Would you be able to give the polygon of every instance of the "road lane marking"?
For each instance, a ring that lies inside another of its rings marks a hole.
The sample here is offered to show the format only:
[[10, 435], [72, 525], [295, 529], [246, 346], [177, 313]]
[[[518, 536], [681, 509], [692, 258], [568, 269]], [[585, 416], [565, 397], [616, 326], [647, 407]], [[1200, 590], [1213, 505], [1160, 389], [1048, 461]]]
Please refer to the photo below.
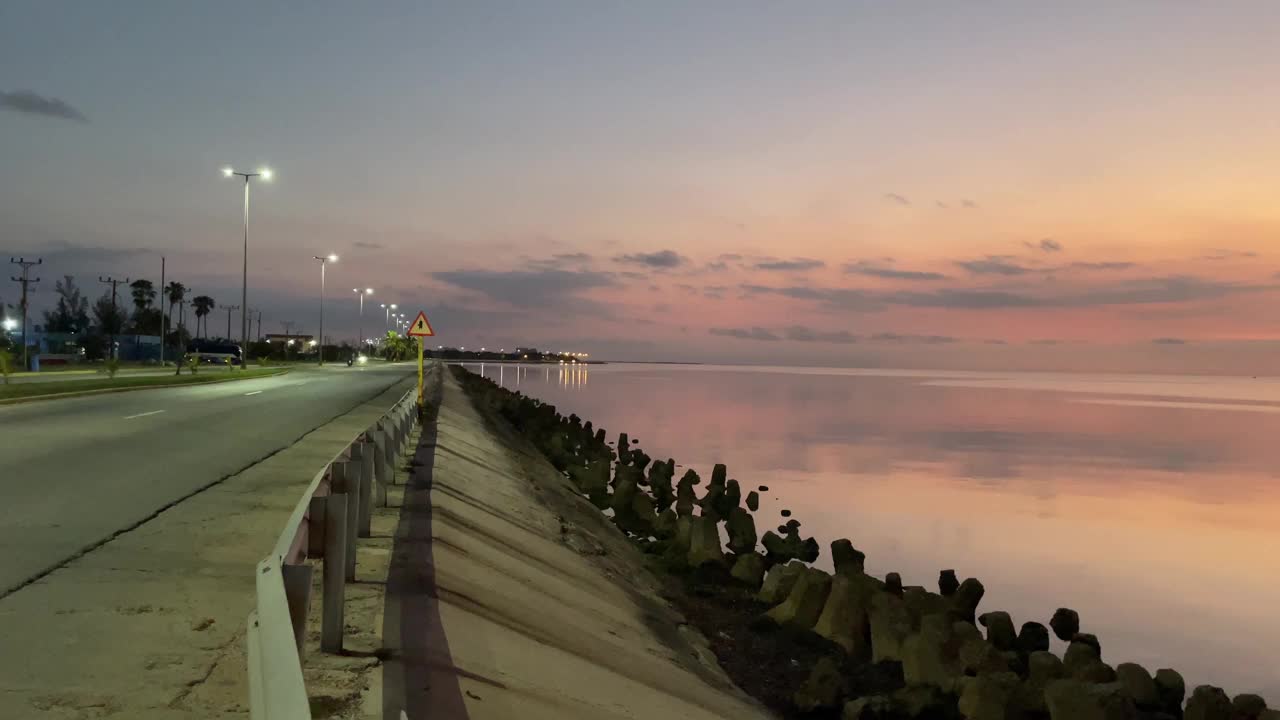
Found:
[[245, 396], [250, 396], [254, 395], [259, 394], [264, 391], [260, 390], [256, 390], [258, 391], [247, 392], [249, 393], [244, 393]]
[[126, 416], [122, 419], [132, 419], [149, 416], [165, 412], [165, 410], [156, 410], [158, 411], [153, 411]]

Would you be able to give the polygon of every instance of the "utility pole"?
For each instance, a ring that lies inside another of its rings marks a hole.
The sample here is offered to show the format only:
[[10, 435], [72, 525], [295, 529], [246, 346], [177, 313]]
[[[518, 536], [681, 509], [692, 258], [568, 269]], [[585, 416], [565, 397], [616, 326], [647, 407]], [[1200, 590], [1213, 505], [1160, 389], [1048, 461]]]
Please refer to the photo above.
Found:
[[258, 328], [257, 339], [260, 343], [262, 339], [262, 312], [260, 309], [257, 311], [258, 317], [258, 322], [257, 326]]
[[166, 265], [165, 256], [162, 256], [162, 270], [159, 294], [160, 300], [160, 311], [161, 315], [159, 333], [160, 331], [160, 366], [164, 368], [164, 351], [166, 342], [165, 323], [165, 308], [167, 298], [165, 288], [165, 273]]
[[111, 284], [112, 288], [112, 327], [109, 335], [110, 343], [108, 355], [109, 359], [116, 358], [115, 335], [115, 329], [114, 325], [118, 317], [117, 312], [117, 286], [122, 283], [126, 284], [131, 281], [127, 278], [120, 280], [109, 277], [104, 278], [100, 275], [99, 282], [106, 284]]
[[284, 355], [287, 362], [289, 355], [288, 351], [290, 345], [293, 341], [291, 336], [293, 326], [296, 324], [295, 321], [280, 321], [285, 330], [285, 342]]
[[228, 315], [227, 322], [227, 339], [231, 341], [231, 313], [233, 310], [240, 309], [241, 305], [223, 305], [218, 308], [227, 310]]
[[30, 267], [43, 264], [40, 258], [33, 261], [27, 261], [23, 258], [14, 259], [11, 257], [10, 262], [23, 268], [21, 277], [11, 277], [12, 281], [21, 283], [22, 287], [21, 307], [22, 321], [23, 370], [29, 370], [28, 357], [28, 288], [30, 284], [40, 282], [40, 278], [30, 279]]

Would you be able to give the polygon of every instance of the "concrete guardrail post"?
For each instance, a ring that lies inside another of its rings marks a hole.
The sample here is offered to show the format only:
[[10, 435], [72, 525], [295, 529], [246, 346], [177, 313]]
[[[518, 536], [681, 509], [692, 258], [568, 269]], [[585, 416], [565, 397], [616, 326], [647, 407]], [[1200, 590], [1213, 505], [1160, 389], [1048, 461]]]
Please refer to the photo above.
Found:
[[290, 618], [300, 661], [304, 656], [307, 618], [309, 613], [312, 581], [312, 566], [305, 564], [284, 564], [281, 569]]
[[387, 486], [389, 482], [388, 474], [389, 468], [385, 447], [387, 442], [385, 433], [375, 426], [368, 434], [372, 442], [373, 448], [375, 487], [375, 504], [380, 507], [387, 507]]
[[394, 429], [390, 423], [385, 418], [379, 422], [379, 426], [385, 439], [384, 447], [387, 470], [387, 485], [395, 484], [395, 471], [396, 453]]
[[367, 538], [371, 537], [372, 493], [372, 487], [373, 481], [371, 468], [367, 468], [365, 457], [371, 450], [370, 446], [361, 439], [357, 439], [351, 446], [351, 460], [348, 470], [349, 474], [358, 477], [358, 492], [355, 496], [358, 508], [357, 517], [357, 538]]
[[354, 582], [356, 571], [356, 544], [358, 520], [358, 510], [359, 476], [348, 461], [334, 461], [331, 466], [331, 482], [338, 492], [345, 494], [347, 498], [345, 523], [347, 553], [344, 559], [345, 577], [348, 582]]
[[306, 530], [307, 534], [307, 557], [312, 558], [323, 557], [324, 551], [325, 523], [325, 504], [326, 500], [324, 496], [314, 496], [310, 498], [308, 506]]
[[325, 541], [324, 545], [321, 648], [324, 653], [339, 653], [343, 647], [345, 576], [347, 497], [344, 493], [327, 495], [325, 506]]

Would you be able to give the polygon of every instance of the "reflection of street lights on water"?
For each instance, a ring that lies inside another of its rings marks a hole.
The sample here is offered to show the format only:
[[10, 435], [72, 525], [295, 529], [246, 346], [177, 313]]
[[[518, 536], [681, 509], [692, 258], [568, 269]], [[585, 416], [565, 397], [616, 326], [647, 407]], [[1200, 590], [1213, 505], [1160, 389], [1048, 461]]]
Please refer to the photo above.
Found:
[[[330, 254], [326, 256], [313, 256], [313, 259], [321, 262], [321, 284], [320, 307], [319, 332], [319, 338], [322, 343], [324, 337], [323, 332], [324, 306], [325, 271], [326, 265], [331, 262], [337, 262], [339, 257], [335, 254]], [[323, 345], [321, 345], [319, 352], [319, 365], [324, 365], [323, 350]]]

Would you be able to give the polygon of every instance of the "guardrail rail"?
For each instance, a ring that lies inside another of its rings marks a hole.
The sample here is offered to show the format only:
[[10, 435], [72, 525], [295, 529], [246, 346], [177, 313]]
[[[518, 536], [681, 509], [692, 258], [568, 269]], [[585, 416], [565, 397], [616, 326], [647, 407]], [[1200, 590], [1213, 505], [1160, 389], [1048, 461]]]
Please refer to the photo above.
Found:
[[256, 565], [256, 607], [248, 616], [247, 634], [250, 711], [252, 720], [310, 720], [311, 714], [302, 670], [308, 613], [311, 605], [313, 560], [318, 559], [323, 573], [321, 651], [339, 653], [343, 646], [345, 584], [355, 580], [357, 538], [369, 538], [373, 506], [386, 506], [387, 486], [393, 483], [395, 464], [416, 419], [416, 390], [410, 390], [385, 414], [357, 436], [315, 475], [290, 517], [270, 554]]

